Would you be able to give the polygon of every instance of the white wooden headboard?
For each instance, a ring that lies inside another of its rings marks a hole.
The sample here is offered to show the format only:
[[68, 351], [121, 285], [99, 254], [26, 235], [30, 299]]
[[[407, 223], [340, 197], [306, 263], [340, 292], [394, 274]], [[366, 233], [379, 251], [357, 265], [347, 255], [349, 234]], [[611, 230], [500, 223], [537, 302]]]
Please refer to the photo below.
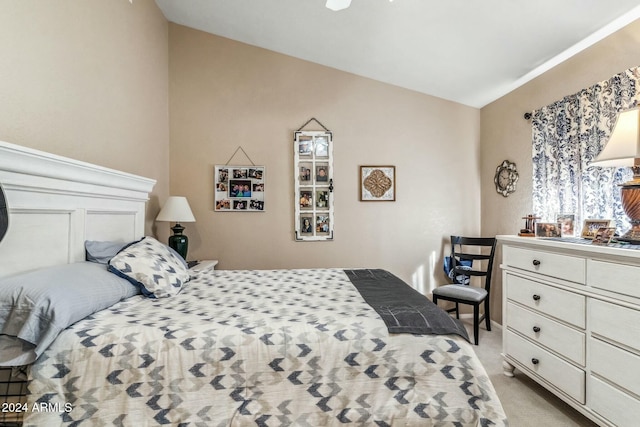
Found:
[[81, 261], [85, 259], [84, 240], [111, 240], [132, 241], [144, 235], [145, 207], [148, 195], [155, 184], [154, 180], [0, 141], [0, 181], [4, 189], [9, 217], [9, 225], [6, 235], [0, 243], [0, 277], [40, 267]]

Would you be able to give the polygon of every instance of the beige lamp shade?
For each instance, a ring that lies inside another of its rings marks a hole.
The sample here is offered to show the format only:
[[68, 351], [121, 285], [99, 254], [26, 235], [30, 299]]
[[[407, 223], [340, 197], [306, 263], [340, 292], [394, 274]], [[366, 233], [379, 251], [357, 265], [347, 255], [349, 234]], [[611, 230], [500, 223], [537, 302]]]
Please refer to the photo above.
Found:
[[195, 222], [195, 218], [191, 210], [186, 197], [180, 196], [172, 196], [168, 198], [160, 212], [156, 218], [156, 221], [178, 222], [176, 223], [185, 222]]
[[637, 108], [620, 113], [609, 140], [603, 150], [591, 164], [592, 166], [613, 167], [634, 166], [634, 159], [640, 158], [640, 109]]

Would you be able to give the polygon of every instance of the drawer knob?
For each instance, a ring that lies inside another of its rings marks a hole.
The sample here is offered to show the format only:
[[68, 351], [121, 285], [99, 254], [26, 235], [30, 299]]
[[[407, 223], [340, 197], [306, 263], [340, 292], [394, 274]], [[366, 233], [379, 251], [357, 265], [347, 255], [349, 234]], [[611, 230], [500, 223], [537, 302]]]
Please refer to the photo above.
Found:
[[534, 266], [539, 266], [541, 263], [541, 261], [534, 259], [532, 263], [533, 263]]
[[536, 294], [535, 293], [532, 297], [534, 301], [538, 301], [542, 298], [538, 295]]
[[533, 330], [536, 333], [540, 332], [541, 329], [539, 328], [541, 327], [535, 326], [534, 325]]
[[532, 357], [531, 362], [535, 365], [539, 364], [539, 360], [537, 358], [533, 358]]

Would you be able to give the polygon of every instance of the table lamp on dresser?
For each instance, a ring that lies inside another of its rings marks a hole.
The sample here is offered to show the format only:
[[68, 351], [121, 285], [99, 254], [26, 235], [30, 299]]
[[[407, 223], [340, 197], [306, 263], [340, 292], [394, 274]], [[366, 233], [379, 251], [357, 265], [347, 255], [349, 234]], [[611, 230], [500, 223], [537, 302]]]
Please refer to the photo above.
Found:
[[196, 222], [186, 197], [180, 196], [170, 196], [167, 200], [156, 218], [156, 221], [175, 222], [175, 225], [171, 228], [174, 234], [168, 238], [168, 245], [182, 256], [186, 260], [188, 248], [188, 237], [182, 234], [185, 227], [180, 224], [183, 222]]
[[640, 108], [635, 108], [620, 113], [611, 134], [610, 138], [602, 151], [591, 164], [591, 166], [612, 167], [621, 167], [628, 166], [633, 170], [633, 179], [621, 185], [621, 200], [623, 208], [633, 227], [618, 239], [640, 245]]

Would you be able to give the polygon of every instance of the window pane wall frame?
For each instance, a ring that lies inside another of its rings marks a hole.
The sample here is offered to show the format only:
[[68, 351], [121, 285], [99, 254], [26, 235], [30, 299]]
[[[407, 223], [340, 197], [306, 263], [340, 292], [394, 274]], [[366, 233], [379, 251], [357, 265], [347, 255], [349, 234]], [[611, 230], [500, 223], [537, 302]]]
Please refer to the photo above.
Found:
[[294, 228], [296, 241], [320, 241], [333, 240], [334, 234], [333, 171], [333, 146], [332, 133], [327, 131], [295, 131], [294, 136]]

